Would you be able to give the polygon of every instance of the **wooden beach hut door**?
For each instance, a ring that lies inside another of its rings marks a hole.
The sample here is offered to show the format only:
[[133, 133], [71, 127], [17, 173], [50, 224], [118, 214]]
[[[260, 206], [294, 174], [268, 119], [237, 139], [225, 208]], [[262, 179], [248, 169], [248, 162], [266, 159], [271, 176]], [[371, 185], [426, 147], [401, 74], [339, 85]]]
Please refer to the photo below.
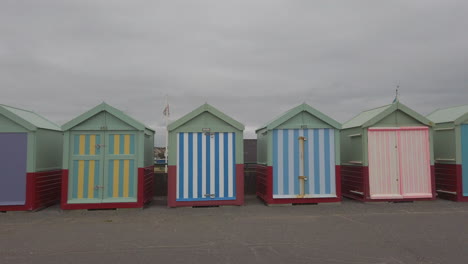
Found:
[[369, 128], [368, 135], [369, 186], [371, 199], [425, 198], [432, 198], [431, 184], [430, 161], [429, 138], [429, 131], [427, 127], [404, 127], [400, 128]]
[[69, 202], [84, 203], [93, 203], [132, 202], [136, 202], [137, 198], [136, 191], [137, 172], [136, 163], [136, 136], [134, 133], [100, 132], [91, 132], [87, 133], [81, 132], [79, 133], [72, 133], [72, 158], [70, 166], [70, 181], [69, 185], [71, 197]]
[[334, 129], [277, 129], [273, 130], [273, 198], [277, 199], [286, 198], [309, 198], [336, 197], [335, 170], [335, 133]]
[[461, 129], [462, 155], [462, 188], [463, 196], [468, 196], [468, 125], [461, 125]]
[[198, 201], [221, 200], [236, 200], [236, 166], [235, 133], [223, 133], [219, 132], [211, 133], [203, 133], [190, 132], [188, 133], [177, 133], [177, 156], [176, 201]]
[[27, 133], [0, 133], [0, 205], [24, 205], [26, 200], [26, 182], [27, 160]]

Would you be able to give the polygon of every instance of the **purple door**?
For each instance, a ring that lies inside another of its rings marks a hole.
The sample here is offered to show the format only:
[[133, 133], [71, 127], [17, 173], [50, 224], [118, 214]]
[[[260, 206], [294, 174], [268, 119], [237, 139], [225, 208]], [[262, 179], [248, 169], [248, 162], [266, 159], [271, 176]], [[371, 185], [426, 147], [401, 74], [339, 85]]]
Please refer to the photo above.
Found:
[[27, 133], [0, 133], [0, 205], [24, 205], [26, 198], [26, 177], [27, 155]]

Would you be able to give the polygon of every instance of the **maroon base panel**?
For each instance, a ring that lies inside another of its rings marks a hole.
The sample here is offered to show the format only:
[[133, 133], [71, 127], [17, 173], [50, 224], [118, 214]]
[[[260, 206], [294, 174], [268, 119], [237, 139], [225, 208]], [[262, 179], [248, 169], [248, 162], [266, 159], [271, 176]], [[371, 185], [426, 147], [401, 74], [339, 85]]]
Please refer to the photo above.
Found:
[[38, 172], [32, 173], [27, 173], [26, 182], [26, 200], [24, 205], [4, 206], [0, 206], [0, 211], [24, 211], [35, 210], [47, 207], [60, 202], [61, 170], [55, 170], [53, 171]]
[[458, 164], [445, 164], [435, 163], [435, 173], [436, 191], [439, 198], [455, 201], [462, 202], [468, 202], [468, 197], [463, 196], [462, 183], [462, 165]]
[[335, 166], [336, 178], [336, 198], [293, 198], [277, 199], [273, 198], [273, 166], [257, 165], [256, 170], [257, 177], [256, 178], [256, 195], [261, 199], [267, 204], [304, 204], [327, 203], [335, 203], [341, 201], [341, 187], [340, 166]]
[[342, 165], [341, 168], [342, 192], [343, 196], [349, 198], [365, 202], [378, 202], [387, 201], [391, 202], [408, 201], [419, 201], [434, 200], [436, 196], [435, 193], [435, 177], [434, 166], [431, 166], [431, 174], [432, 198], [407, 198], [385, 199], [370, 199], [369, 176], [369, 170], [367, 166], [346, 165]]
[[235, 205], [240, 206], [244, 204], [244, 164], [236, 164], [236, 200], [219, 200], [197, 201], [176, 201], [177, 189], [177, 185], [176, 181], [177, 175], [177, 166], [168, 166], [168, 198], [167, 196], [168, 203], [168, 207], [181, 207], [204, 206], [214, 206], [231, 205]]
[[104, 209], [127, 208], [142, 208], [146, 204], [152, 201], [153, 196], [154, 192], [153, 186], [154, 182], [154, 166], [151, 166], [143, 168], [138, 168], [138, 181], [137, 198], [137, 202], [106, 203], [96, 203], [68, 204], [68, 170], [62, 170], [62, 190], [61, 207], [63, 210], [84, 209]]

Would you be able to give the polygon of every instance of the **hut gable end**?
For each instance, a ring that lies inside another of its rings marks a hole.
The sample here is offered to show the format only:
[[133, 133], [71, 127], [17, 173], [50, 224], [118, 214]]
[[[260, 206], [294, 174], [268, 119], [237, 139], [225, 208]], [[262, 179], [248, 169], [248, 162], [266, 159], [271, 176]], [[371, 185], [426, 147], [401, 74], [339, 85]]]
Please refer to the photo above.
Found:
[[104, 126], [106, 130], [131, 130], [135, 129], [140, 131], [144, 131], [146, 129], [154, 131], [138, 121], [127, 115], [121, 111], [105, 103], [99, 105], [79, 116], [63, 125], [62, 128], [64, 131], [73, 129], [76, 130], [92, 130], [99, 129]]
[[301, 128], [303, 125], [307, 125], [307, 128], [332, 128], [341, 129], [341, 124], [317, 110], [308, 105], [304, 103], [288, 111], [282, 115], [267, 124], [256, 130], [256, 133], [265, 128], [268, 130], [279, 129], [297, 128]]
[[[244, 125], [235, 120], [208, 104], [204, 104], [186, 115], [175, 121], [168, 126], [168, 131], [173, 131], [181, 127], [188, 128], [196, 128], [197, 130], [201, 128], [213, 128], [213, 126], [225, 127], [226, 125], [231, 126], [240, 131], [244, 131]], [[212, 127], [207, 127], [208, 125]]]

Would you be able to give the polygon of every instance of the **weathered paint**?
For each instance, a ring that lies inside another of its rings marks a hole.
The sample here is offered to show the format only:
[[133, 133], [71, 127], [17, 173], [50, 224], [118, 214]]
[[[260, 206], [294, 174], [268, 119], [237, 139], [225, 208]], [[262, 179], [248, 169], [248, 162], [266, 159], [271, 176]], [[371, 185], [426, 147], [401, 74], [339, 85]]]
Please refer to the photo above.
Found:
[[[297, 198], [300, 193], [300, 185], [299, 176], [306, 176], [305, 187], [305, 196], [302, 198], [317, 197], [336, 197], [335, 170], [335, 130], [326, 128], [328, 129], [273, 129], [273, 198]], [[305, 137], [303, 165], [299, 156], [299, 137]]]
[[229, 200], [236, 200], [235, 167], [236, 161], [235, 156], [236, 146], [234, 133], [190, 133], [177, 133], [177, 169], [177, 174], [176, 201], [183, 201]]
[[398, 128], [369, 128], [368, 135], [369, 175], [370, 195], [372, 199], [411, 198], [428, 198], [432, 197], [429, 145], [429, 132], [427, 127], [402, 127]]
[[24, 205], [26, 201], [26, 176], [27, 154], [27, 133], [0, 133], [0, 205]]
[[468, 125], [464, 124], [462, 125], [461, 126], [461, 134], [462, 158], [462, 186], [463, 196], [468, 196]]

